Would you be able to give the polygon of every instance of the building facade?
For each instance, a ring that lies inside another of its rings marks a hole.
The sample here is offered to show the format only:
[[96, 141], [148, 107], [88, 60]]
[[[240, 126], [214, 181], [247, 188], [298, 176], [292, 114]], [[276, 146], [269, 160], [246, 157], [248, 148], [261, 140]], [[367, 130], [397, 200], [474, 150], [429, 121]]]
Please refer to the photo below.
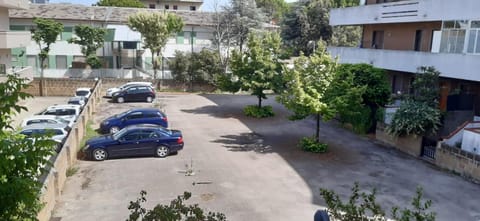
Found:
[[[332, 9], [330, 15], [330, 25], [359, 25], [363, 27], [363, 35], [358, 47], [330, 47], [329, 50], [333, 56], [338, 56], [341, 63], [366, 63], [387, 70], [393, 93], [409, 93], [413, 78], [419, 67], [424, 66], [432, 66], [441, 72], [441, 91], [440, 108], [444, 111], [465, 111], [469, 113], [464, 118], [472, 120], [474, 115], [480, 115], [480, 55], [480, 15], [477, 10], [480, 6], [480, 0], [462, 0], [461, 2], [445, 0], [362, 0], [360, 6], [346, 8]], [[463, 118], [457, 120], [456, 127], [463, 122]]]
[[[75, 62], [85, 60], [79, 45], [68, 44], [67, 40], [75, 36], [74, 27], [78, 24], [86, 24], [107, 29], [108, 33], [106, 37], [104, 47], [98, 50], [97, 54], [104, 62], [104, 69], [135, 69], [150, 72], [152, 68], [150, 51], [142, 46], [140, 33], [131, 31], [126, 24], [128, 16], [141, 11], [155, 13], [159, 13], [158, 10], [149, 9], [106, 7], [96, 7], [68, 4], [32, 4], [28, 10], [20, 9], [10, 11], [10, 29], [15, 31], [24, 32], [34, 28], [32, 20], [36, 17], [49, 18], [61, 22], [64, 26], [64, 30], [56, 43], [51, 46], [45, 73], [47, 77], [67, 77], [68, 69], [75, 69]], [[165, 61], [174, 56], [175, 51], [190, 52], [197, 52], [205, 48], [209, 50], [212, 46], [211, 42], [213, 30], [211, 13], [207, 13], [195, 11], [171, 11], [182, 18], [184, 22], [184, 29], [170, 38], [162, 54]], [[15, 47], [11, 49], [13, 64], [17, 66], [32, 66], [39, 72], [38, 45], [32, 40], [24, 47]]]
[[151, 9], [172, 10], [195, 11], [200, 11], [203, 3], [203, 0], [140, 0], [146, 5], [144, 6]]
[[12, 49], [29, 45], [30, 41], [30, 32], [25, 31], [19, 32], [14, 31], [10, 30], [9, 11], [14, 10], [24, 10], [29, 8], [29, 4], [27, 0], [4, 0], [0, 2], [0, 77], [4, 76], [7, 74], [17, 73], [18, 69], [12, 64], [15, 58], [12, 54]]

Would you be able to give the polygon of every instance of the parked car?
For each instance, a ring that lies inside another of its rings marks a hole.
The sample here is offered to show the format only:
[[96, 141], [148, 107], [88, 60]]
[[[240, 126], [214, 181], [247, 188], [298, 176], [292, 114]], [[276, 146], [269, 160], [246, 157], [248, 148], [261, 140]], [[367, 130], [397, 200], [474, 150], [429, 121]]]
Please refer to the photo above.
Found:
[[53, 115], [58, 116], [69, 121], [76, 121], [76, 120], [80, 114], [81, 110], [80, 106], [78, 105], [55, 105], [49, 107], [45, 110], [39, 113], [38, 115]]
[[61, 117], [52, 115], [35, 115], [24, 119], [21, 124], [21, 127], [25, 127], [29, 125], [38, 124], [46, 124], [44, 123], [51, 124], [57, 124], [66, 125], [66, 130], [69, 131], [73, 127], [74, 121], [69, 121]]
[[50, 133], [52, 134], [52, 139], [58, 143], [63, 144], [68, 134], [68, 131], [64, 130], [65, 126], [66, 125], [60, 124], [41, 123], [43, 124], [33, 124], [26, 126], [21, 129], [19, 133], [24, 135], [27, 137], [31, 137], [34, 135], [42, 135]]
[[101, 161], [112, 157], [135, 156], [150, 156], [165, 157], [182, 149], [184, 145], [182, 134], [180, 130], [171, 130], [160, 126], [152, 125], [132, 125], [125, 128], [114, 134], [96, 137], [88, 140], [83, 151], [89, 158], [97, 161]]
[[153, 86], [151, 82], [129, 82], [117, 87], [107, 89], [106, 96], [107, 97], [112, 97], [114, 93], [118, 92], [130, 86], [147, 86], [152, 88], [153, 90]]
[[125, 88], [122, 90], [113, 94], [112, 99], [114, 101], [119, 103], [137, 101], [145, 101], [149, 103], [151, 103], [155, 98], [155, 92], [151, 87], [147, 86], [137, 86], [133, 85]]
[[130, 125], [141, 124], [152, 124], [161, 126], [167, 128], [168, 126], [168, 121], [167, 116], [163, 112], [158, 109], [154, 108], [136, 108], [113, 116], [108, 118], [101, 122], [100, 127], [100, 131], [103, 133], [112, 133], [112, 134], [117, 132], [123, 128]]
[[79, 105], [83, 110], [83, 108], [87, 102], [87, 101], [86, 97], [80, 96], [76, 96], [69, 98], [69, 99], [67, 103], [68, 104], [75, 105]]
[[92, 90], [91, 88], [77, 88], [75, 94], [75, 96], [82, 96], [86, 98], [87, 99], [91, 96]]

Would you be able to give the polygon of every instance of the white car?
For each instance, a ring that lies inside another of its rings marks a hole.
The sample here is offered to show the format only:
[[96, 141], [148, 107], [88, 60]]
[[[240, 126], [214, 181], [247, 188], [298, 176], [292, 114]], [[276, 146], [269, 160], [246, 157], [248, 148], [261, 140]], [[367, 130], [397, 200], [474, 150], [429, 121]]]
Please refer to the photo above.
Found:
[[51, 124], [60, 124], [67, 125], [70, 129], [73, 127], [74, 121], [70, 121], [58, 116], [50, 115], [36, 115], [32, 116], [23, 120], [21, 124], [21, 126], [22, 128], [27, 126], [29, 125], [46, 123]]
[[91, 88], [77, 88], [75, 94], [75, 96], [81, 96], [86, 98], [87, 100], [91, 95], [92, 91]]
[[106, 97], [112, 97], [114, 93], [118, 92], [129, 86], [134, 86], [132, 85], [139, 86], [148, 86], [152, 88], [153, 88], [153, 86], [151, 82], [129, 82], [127, 83], [122, 85], [118, 87], [113, 88], [109, 88], [106, 93]]
[[20, 132], [19, 133], [24, 135], [27, 137], [31, 137], [35, 135], [41, 135], [51, 133], [52, 135], [52, 140], [56, 141], [58, 143], [63, 144], [69, 132], [64, 129], [64, 125], [58, 124], [33, 124], [22, 128]]
[[69, 121], [76, 121], [76, 120], [80, 114], [82, 108], [78, 105], [55, 105], [49, 107], [45, 110], [39, 113], [38, 115], [53, 115], [58, 116]]

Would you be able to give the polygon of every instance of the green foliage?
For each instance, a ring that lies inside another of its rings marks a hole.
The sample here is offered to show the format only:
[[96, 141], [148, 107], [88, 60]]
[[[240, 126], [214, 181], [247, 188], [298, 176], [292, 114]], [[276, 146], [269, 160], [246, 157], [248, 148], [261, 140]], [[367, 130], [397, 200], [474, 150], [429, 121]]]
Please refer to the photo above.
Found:
[[261, 118], [272, 117], [276, 114], [274, 114], [272, 106], [267, 106], [259, 107], [255, 105], [248, 105], [243, 110], [245, 115], [250, 117]]
[[140, 8], [144, 8], [145, 6], [143, 3], [138, 0], [100, 0], [95, 4], [98, 6], [106, 6], [123, 7]]
[[436, 71], [433, 67], [421, 67], [418, 69], [422, 72], [417, 74], [411, 88], [414, 90], [414, 95], [409, 97], [406, 101], [402, 102], [400, 107], [393, 116], [391, 124], [387, 128], [387, 132], [392, 135], [401, 136], [412, 134], [424, 136], [436, 132], [440, 126], [441, 112], [438, 107], [438, 103], [440, 91], [439, 86], [439, 78], [440, 72]]
[[135, 221], [139, 220], [144, 221], [156, 221], [160, 220], [177, 221], [187, 220], [190, 221], [226, 221], [226, 218], [224, 214], [215, 212], [206, 212], [197, 205], [199, 204], [189, 205], [185, 205], [185, 201], [191, 198], [191, 192], [184, 192], [184, 194], [179, 196], [175, 199], [171, 201], [169, 205], [164, 205], [158, 204], [152, 209], [148, 210], [144, 208], [142, 204], [143, 204], [147, 201], [146, 196], [147, 193], [144, 191], [140, 191], [140, 197], [135, 201], [130, 201], [128, 208], [131, 212], [127, 221]]
[[45, 67], [45, 61], [48, 57], [49, 52], [51, 44], [56, 42], [58, 36], [62, 33], [63, 29], [63, 24], [62, 24], [51, 19], [38, 18], [34, 18], [33, 21], [36, 27], [31, 30], [32, 35], [32, 39], [36, 42], [39, 47], [40, 51], [39, 55], [41, 72], [41, 77], [43, 77], [43, 71]]
[[73, 176], [74, 175], [78, 172], [79, 168], [77, 167], [69, 167], [66, 171], [66, 176], [69, 177]]
[[290, 119], [303, 119], [310, 115], [314, 114], [317, 115], [317, 130], [316, 137], [318, 143], [319, 133], [319, 126], [320, 114], [324, 120], [329, 120], [335, 115], [336, 111], [332, 105], [330, 105], [328, 97], [326, 95], [331, 83], [334, 79], [337, 66], [336, 61], [331, 58], [324, 48], [323, 48], [309, 57], [302, 56], [295, 60], [293, 69], [284, 69], [284, 79], [286, 86], [285, 90], [277, 97], [278, 101], [285, 105], [287, 109], [291, 110], [294, 114]]
[[169, 60], [169, 67], [175, 80], [189, 86], [190, 90], [194, 83], [205, 83], [213, 85], [217, 82], [216, 80], [218, 77], [223, 75], [223, 68], [218, 60], [220, 60], [219, 55], [215, 52], [205, 49], [201, 50], [203, 51], [190, 53], [186, 53], [179, 51], [175, 51], [175, 57]]
[[[347, 95], [349, 103], [345, 103], [338, 108], [340, 117], [355, 120], [355, 118], [361, 118], [366, 119], [359, 122], [358, 123], [363, 122], [366, 124], [360, 125], [356, 125], [351, 121], [344, 121], [351, 123], [355, 126], [363, 127], [369, 125], [365, 132], [371, 132], [375, 131], [377, 119], [376, 116], [377, 109], [389, 103], [390, 93], [390, 87], [386, 78], [385, 71], [367, 64], [342, 64], [338, 69], [337, 78], [334, 82], [334, 85], [343, 84], [343, 86], [332, 91], [337, 91], [337, 94], [334, 94], [330, 97], [337, 97], [338, 93]], [[364, 110], [364, 107], [370, 108], [368, 112]], [[341, 88], [347, 89], [345, 91], [341, 92]]]
[[421, 136], [426, 135], [433, 133], [437, 131], [440, 125], [441, 111], [437, 108], [430, 107], [427, 103], [425, 103], [411, 100], [407, 100], [402, 103], [400, 107], [393, 116], [391, 124], [387, 128], [387, 132], [392, 135], [397, 136], [404, 136], [412, 134]]
[[37, 214], [43, 206], [39, 199], [42, 185], [38, 180], [39, 175], [47, 171], [45, 166], [49, 164], [48, 159], [53, 154], [56, 143], [47, 136], [39, 136], [32, 139], [27, 139], [22, 135], [13, 132], [12, 121], [12, 116], [27, 108], [17, 104], [22, 100], [31, 96], [21, 91], [29, 86], [23, 80], [18, 78], [13, 75], [8, 75], [7, 81], [0, 84], [0, 117], [0, 220], [36, 220]]
[[[320, 189], [320, 194], [324, 199], [327, 206], [327, 210], [330, 216], [336, 220], [341, 221], [387, 221], [386, 214], [379, 203], [376, 200], [376, 189], [374, 189], [370, 192], [361, 192], [357, 181], [352, 189], [352, 193], [347, 202], [343, 202], [335, 192], [325, 189]], [[416, 194], [413, 199], [412, 202], [413, 209], [405, 208], [399, 211], [398, 207], [393, 207], [392, 212], [392, 216], [395, 220], [402, 221], [434, 221], [436, 215], [432, 212], [428, 212], [428, 210], [431, 206], [432, 202], [429, 200], [422, 202], [423, 192], [421, 188], [417, 188]]]
[[328, 145], [326, 144], [317, 142], [316, 138], [314, 137], [305, 137], [300, 140], [300, 144], [299, 144], [302, 149], [303, 150], [308, 152], [319, 153], [323, 153], [327, 152], [328, 148]]
[[302, 52], [307, 55], [313, 54], [313, 45], [309, 44], [309, 42], [315, 42], [322, 40], [329, 43], [329, 45], [344, 46], [356, 46], [359, 44], [361, 35], [361, 27], [347, 26], [335, 27], [329, 26], [329, 12], [331, 8], [338, 7], [345, 7], [358, 5], [358, 0], [316, 0], [314, 1], [298, 1], [292, 4], [290, 9], [284, 15], [281, 25], [281, 36], [286, 46], [292, 49], [294, 55], [298, 55]]
[[182, 31], [184, 24], [182, 18], [174, 14], [170, 13], [153, 13], [139, 12], [139, 13], [132, 15], [128, 17], [128, 23], [129, 28], [133, 30], [141, 33], [143, 41], [143, 47], [150, 50], [152, 54], [152, 61], [154, 72], [154, 77], [156, 80], [158, 65], [156, 61], [155, 56], [161, 57], [162, 48], [164, 48], [169, 38], [175, 33]]
[[76, 37], [71, 38], [67, 40], [70, 43], [77, 44], [81, 46], [81, 51], [87, 58], [87, 63], [93, 68], [99, 68], [103, 65], [97, 56], [96, 57], [96, 52], [98, 49], [103, 47], [106, 33], [105, 29], [97, 27], [93, 27], [89, 25], [76, 25], [74, 29]]
[[283, 15], [288, 9], [288, 4], [284, 1], [286, 0], [256, 0], [257, 7], [262, 8], [263, 10], [266, 14], [271, 20], [279, 21], [282, 19]]
[[423, 66], [419, 68], [419, 73], [415, 74], [415, 79], [412, 85], [414, 92], [413, 100], [420, 102], [426, 103], [429, 107], [437, 108], [439, 103], [440, 89], [439, 84], [439, 80], [440, 72], [433, 67], [423, 67]]
[[[248, 39], [247, 50], [243, 53], [235, 50], [232, 56], [231, 68], [233, 75], [237, 77], [242, 90], [247, 91], [251, 91], [253, 95], [257, 96], [258, 100], [258, 106], [261, 107], [262, 99], [266, 99], [265, 90], [272, 90], [276, 91], [280, 86], [282, 84], [281, 65], [277, 56], [280, 48], [280, 38], [278, 34], [273, 32], [260, 35], [250, 34]], [[231, 91], [231, 88], [222, 88], [222, 90]]]

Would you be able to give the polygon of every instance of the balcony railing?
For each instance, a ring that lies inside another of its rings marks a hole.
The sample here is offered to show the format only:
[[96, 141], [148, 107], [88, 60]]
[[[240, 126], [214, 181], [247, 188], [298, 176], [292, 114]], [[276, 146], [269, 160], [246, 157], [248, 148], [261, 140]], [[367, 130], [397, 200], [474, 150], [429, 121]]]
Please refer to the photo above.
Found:
[[19, 32], [19, 31], [12, 32], [8, 31], [0, 31], [0, 49], [9, 49], [19, 47], [24, 47], [29, 45], [31, 40], [31, 33], [29, 32], [23, 31]]
[[444, 77], [469, 80], [476, 81], [480, 81], [480, 75], [477, 74], [480, 69], [479, 55], [439, 53], [408, 51], [370, 49], [341, 47], [331, 47], [327, 50], [334, 56], [338, 56], [341, 63], [364, 63], [371, 64], [376, 67], [391, 70], [416, 73], [419, 66], [433, 66], [442, 73], [441, 76]]

